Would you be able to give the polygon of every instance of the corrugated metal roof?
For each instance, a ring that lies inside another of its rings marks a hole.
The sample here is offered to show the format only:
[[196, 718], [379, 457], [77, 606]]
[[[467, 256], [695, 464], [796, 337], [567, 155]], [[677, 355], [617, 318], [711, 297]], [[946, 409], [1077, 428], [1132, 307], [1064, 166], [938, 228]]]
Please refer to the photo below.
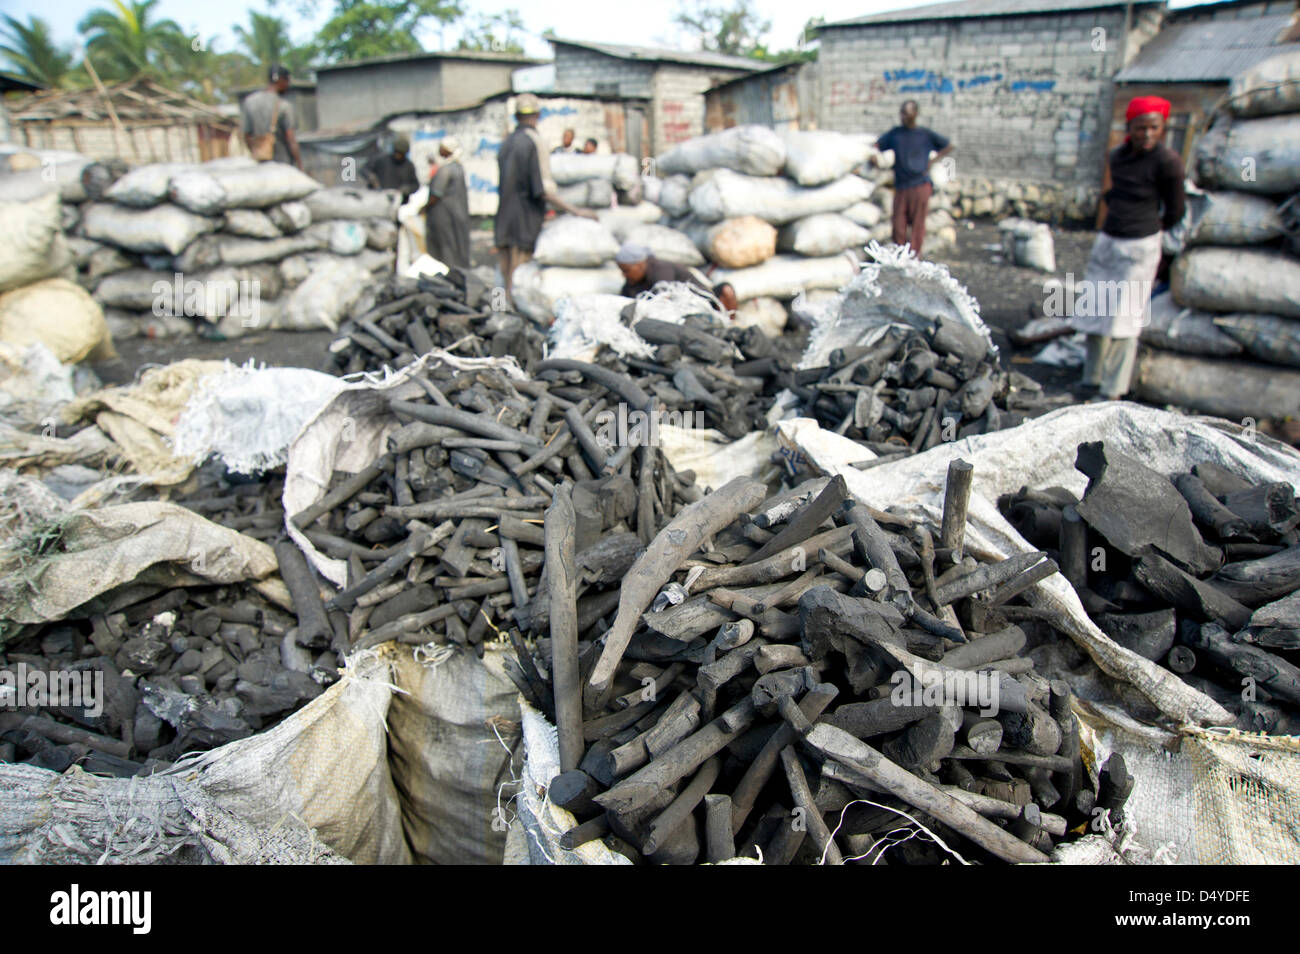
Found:
[[423, 60], [466, 60], [523, 65], [538, 65], [546, 61], [522, 55], [489, 51], [457, 50], [446, 51], [425, 51], [389, 54], [349, 61], [317, 66], [315, 70], [318, 74], [348, 69], [370, 67]]
[[684, 51], [659, 48], [562, 39], [552, 36], [549, 42], [591, 50], [616, 58], [652, 62], [670, 62], [690, 65], [752, 71], [766, 67], [762, 61], [712, 52]]
[[[1125, 6], [1125, 0], [953, 0], [953, 2], [934, 3], [905, 9], [869, 15], [822, 25], [819, 30], [856, 26], [877, 25], [917, 21], [1064, 13]], [[1163, 0], [1135, 0], [1134, 6], [1149, 5]]]
[[1277, 43], [1293, 23], [1289, 13], [1246, 18], [1193, 20], [1168, 24], [1144, 46], [1133, 61], [1116, 75], [1116, 82], [1209, 82], [1224, 81], [1268, 58], [1283, 53], [1300, 52], [1300, 43]]
[[767, 74], [774, 74], [780, 71], [797, 71], [807, 64], [803, 60], [789, 63], [780, 63], [758, 69], [748, 75], [731, 78], [715, 85], [705, 92], [711, 92], [715, 90], [721, 90], [731, 85], [750, 81]]

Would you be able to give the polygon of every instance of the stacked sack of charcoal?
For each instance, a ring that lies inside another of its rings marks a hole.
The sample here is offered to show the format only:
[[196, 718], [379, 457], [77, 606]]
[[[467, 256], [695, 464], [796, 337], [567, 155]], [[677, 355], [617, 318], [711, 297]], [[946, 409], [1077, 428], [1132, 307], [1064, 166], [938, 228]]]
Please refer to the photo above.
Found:
[[1295, 201], [1300, 178], [1300, 54], [1290, 53], [1267, 60], [1233, 78], [1226, 106], [1197, 145], [1191, 171], [1199, 190], [1188, 195], [1185, 244], [1171, 270], [1171, 293], [1152, 298], [1150, 321], [1141, 338], [1146, 345], [1136, 376], [1137, 395], [1235, 419], [1300, 417], [1300, 371], [1300, 345], [1300, 202]]
[[815, 299], [841, 288], [856, 273], [856, 254], [872, 238], [871, 228], [882, 220], [881, 210], [869, 202], [873, 184], [854, 173], [876, 150], [870, 137], [831, 132], [774, 131], [762, 126], [742, 126], [688, 140], [656, 158], [654, 171], [659, 178], [645, 177], [645, 194], [659, 203], [672, 227], [689, 235], [708, 262], [713, 284], [731, 283], [741, 304], [734, 319], [743, 326], [756, 325], [771, 335], [779, 334], [788, 317], [789, 303], [802, 293]]
[[[103, 308], [114, 337], [182, 335], [204, 330], [232, 338], [262, 328], [304, 329], [336, 326], [339, 313], [374, 270], [391, 269], [396, 245], [396, 193], [347, 188], [323, 189], [315, 180], [291, 166], [231, 156], [202, 163], [158, 163], [127, 170], [91, 163], [82, 174], [82, 204], [61, 213], [77, 281]], [[49, 203], [59, 198], [48, 193], [32, 201]]]
[[560, 215], [546, 223], [537, 242], [532, 261], [516, 269], [512, 279], [512, 295], [519, 310], [540, 325], [551, 325], [559, 299], [573, 295], [617, 294], [625, 282], [613, 259], [621, 242], [632, 240], [648, 246], [658, 257], [691, 265], [703, 262], [687, 238], [657, 224], [663, 214], [658, 206], [645, 199], [637, 160], [628, 154], [551, 154], [550, 169], [559, 197], [575, 207], [595, 210], [599, 220], [594, 221], [571, 215]]
[[10, 365], [23, 363], [20, 351], [42, 343], [62, 363], [109, 361], [115, 356], [101, 307], [77, 283], [77, 261], [64, 232], [76, 227], [89, 191], [112, 175], [112, 169], [77, 153], [48, 150], [36, 151], [0, 146], [0, 234], [5, 235], [5, 254], [0, 259], [0, 344], [17, 350], [4, 353], [3, 362]]

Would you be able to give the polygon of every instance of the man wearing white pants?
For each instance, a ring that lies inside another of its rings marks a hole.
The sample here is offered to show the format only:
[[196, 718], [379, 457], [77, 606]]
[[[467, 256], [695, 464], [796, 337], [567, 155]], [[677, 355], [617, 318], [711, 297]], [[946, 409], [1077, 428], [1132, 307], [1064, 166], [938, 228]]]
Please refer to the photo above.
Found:
[[1180, 157], [1163, 143], [1171, 103], [1161, 97], [1134, 97], [1127, 109], [1128, 137], [1109, 157], [1112, 186], [1105, 195], [1107, 216], [1092, 249], [1072, 321], [1073, 328], [1087, 335], [1087, 347], [1081, 390], [1108, 399], [1122, 398], [1129, 390], [1140, 336], [1161, 256], [1161, 233], [1181, 221], [1185, 206], [1183, 164]]

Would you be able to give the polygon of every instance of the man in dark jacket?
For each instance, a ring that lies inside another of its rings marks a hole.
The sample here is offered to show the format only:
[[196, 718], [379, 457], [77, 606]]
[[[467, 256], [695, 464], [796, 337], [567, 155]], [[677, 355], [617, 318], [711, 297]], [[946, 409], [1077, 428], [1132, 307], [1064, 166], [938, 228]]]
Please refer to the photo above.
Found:
[[517, 127], [503, 142], [498, 154], [498, 209], [494, 225], [494, 238], [498, 253], [499, 263], [507, 296], [511, 294], [513, 273], [518, 266], [530, 260], [543, 223], [548, 203], [568, 213], [596, 220], [596, 213], [574, 207], [557, 196], [555, 183], [550, 174], [549, 157], [537, 129], [540, 113], [540, 102], [534, 94], [522, 93], [516, 100]]
[[685, 282], [707, 290], [687, 268], [678, 264], [656, 259], [647, 247], [627, 242], [619, 250], [614, 260], [624, 275], [625, 283], [620, 292], [621, 296], [633, 298], [643, 292], [648, 291], [661, 282]]
[[420, 187], [415, 168], [408, 156], [410, 147], [409, 137], [400, 133], [394, 139], [391, 155], [378, 156], [370, 160], [362, 170], [362, 179], [373, 189], [388, 189], [401, 191], [403, 203]]
[[[900, 107], [901, 125], [893, 127], [876, 142], [882, 152], [893, 151], [895, 156], [894, 169], [895, 185], [892, 219], [892, 242], [899, 245], [908, 244], [919, 259], [925, 236], [925, 226], [933, 184], [928, 172], [932, 165], [950, 153], [953, 147], [948, 139], [925, 127], [917, 125], [919, 107], [915, 100], [907, 100]], [[872, 163], [879, 161], [873, 156]]]

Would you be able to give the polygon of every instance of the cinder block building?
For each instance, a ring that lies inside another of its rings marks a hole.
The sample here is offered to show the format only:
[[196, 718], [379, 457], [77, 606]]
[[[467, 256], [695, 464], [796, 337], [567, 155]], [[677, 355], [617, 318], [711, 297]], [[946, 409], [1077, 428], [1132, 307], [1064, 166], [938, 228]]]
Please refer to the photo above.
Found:
[[922, 123], [952, 138], [958, 176], [1004, 177], [1090, 188], [1101, 186], [1112, 116], [1115, 76], [1159, 30], [1164, 16], [1164, 3], [1126, 0], [957, 0], [826, 24], [820, 29], [819, 76], [821, 127], [844, 131], [882, 133], [897, 122], [899, 105], [908, 98], [919, 101]]
[[555, 93], [607, 96], [629, 99], [644, 99], [650, 102], [648, 154], [661, 153], [674, 144], [704, 133], [705, 128], [705, 91], [721, 83], [752, 72], [764, 65], [754, 60], [719, 54], [559, 39], [554, 37], [551, 42], [555, 52]]
[[1116, 88], [1110, 126], [1109, 146], [1116, 146], [1125, 138], [1125, 105], [1134, 96], [1157, 95], [1170, 100], [1172, 111], [1166, 143], [1189, 161], [1197, 139], [1209, 125], [1234, 76], [1271, 57], [1300, 51], [1300, 27], [1295, 0], [1230, 0], [1169, 11], [1161, 31], [1115, 76]]

